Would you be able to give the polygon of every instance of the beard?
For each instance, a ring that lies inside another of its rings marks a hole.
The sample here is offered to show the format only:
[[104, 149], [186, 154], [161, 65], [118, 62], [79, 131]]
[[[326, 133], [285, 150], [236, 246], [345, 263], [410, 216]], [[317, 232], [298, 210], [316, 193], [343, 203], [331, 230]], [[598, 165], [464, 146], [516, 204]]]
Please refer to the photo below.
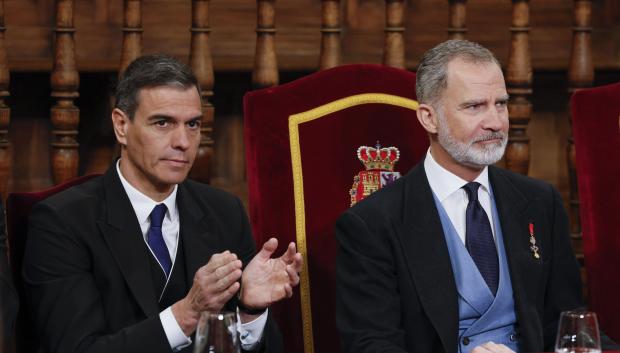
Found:
[[[439, 120], [438, 133], [438, 142], [448, 153], [451, 157], [459, 163], [466, 166], [479, 168], [494, 164], [502, 158], [506, 147], [508, 138], [506, 133], [500, 131], [494, 132], [489, 132], [475, 137], [467, 142], [462, 142], [455, 138], [450, 132], [446, 117], [444, 116], [443, 112], [438, 111]], [[498, 143], [478, 145], [477, 142], [492, 140], [499, 139]]]

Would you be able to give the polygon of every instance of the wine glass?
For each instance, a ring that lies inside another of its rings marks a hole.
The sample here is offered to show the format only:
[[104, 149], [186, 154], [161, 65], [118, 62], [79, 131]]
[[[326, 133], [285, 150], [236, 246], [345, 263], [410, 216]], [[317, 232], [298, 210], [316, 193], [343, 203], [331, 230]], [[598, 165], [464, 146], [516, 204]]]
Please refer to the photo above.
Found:
[[197, 327], [194, 348], [194, 353], [240, 353], [240, 344], [237, 326], [237, 321], [236, 314], [232, 312], [202, 312]]
[[558, 329], [555, 350], [556, 353], [601, 353], [600, 334], [596, 315], [594, 312], [582, 311], [566, 311], [561, 313]]

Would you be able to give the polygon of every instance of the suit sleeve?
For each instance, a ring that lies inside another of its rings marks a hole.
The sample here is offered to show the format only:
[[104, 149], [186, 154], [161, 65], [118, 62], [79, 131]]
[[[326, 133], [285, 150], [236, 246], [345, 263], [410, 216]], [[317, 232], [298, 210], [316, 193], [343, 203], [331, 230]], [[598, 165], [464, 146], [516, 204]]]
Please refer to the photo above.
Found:
[[579, 266], [576, 260], [570, 241], [568, 225], [568, 218], [559, 195], [555, 189], [551, 187], [553, 193], [552, 216], [551, 242], [553, 249], [552, 253], [550, 274], [545, 295], [543, 333], [544, 337], [544, 351], [554, 351], [555, 342], [559, 318], [562, 311], [579, 309], [583, 307], [582, 288]]
[[101, 296], [92, 274], [92, 257], [87, 248], [63, 221], [66, 217], [45, 204], [38, 204], [31, 214], [23, 271], [24, 282], [29, 301], [32, 316], [38, 336], [43, 338], [41, 344], [45, 352], [117, 352], [172, 352], [157, 314], [141, 322], [129, 325], [117, 332], [109, 333], [106, 323]]
[[401, 308], [398, 290], [398, 281], [393, 256], [392, 244], [387, 237], [389, 225], [382, 225], [387, 229], [371, 230], [366, 222], [349, 210], [336, 223], [336, 235], [339, 246], [336, 262], [336, 318], [344, 353], [387, 352], [405, 352], [404, 331], [401, 325]]

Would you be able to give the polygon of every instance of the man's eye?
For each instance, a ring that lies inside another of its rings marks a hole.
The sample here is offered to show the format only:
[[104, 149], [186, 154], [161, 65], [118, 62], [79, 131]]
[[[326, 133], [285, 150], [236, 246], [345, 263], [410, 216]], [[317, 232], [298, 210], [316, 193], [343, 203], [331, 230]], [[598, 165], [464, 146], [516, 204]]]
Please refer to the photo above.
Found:
[[507, 101], [498, 101], [500, 102], [496, 102], [496, 106], [501, 107], [506, 107], [508, 103]]
[[159, 120], [155, 122], [156, 125], [162, 127], [164, 127], [168, 125], [168, 122], [165, 120]]
[[191, 128], [196, 128], [200, 127], [201, 123], [199, 120], [195, 120], [188, 122], [188, 126]]

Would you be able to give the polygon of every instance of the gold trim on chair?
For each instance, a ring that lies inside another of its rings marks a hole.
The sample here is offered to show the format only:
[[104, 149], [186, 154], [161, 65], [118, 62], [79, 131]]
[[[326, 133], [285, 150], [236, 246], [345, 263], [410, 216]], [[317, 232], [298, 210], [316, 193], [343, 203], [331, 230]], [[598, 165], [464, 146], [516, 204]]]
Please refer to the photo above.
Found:
[[297, 246], [304, 259], [304, 265], [301, 273], [300, 286], [304, 347], [304, 353], [314, 353], [310, 289], [306, 236], [304, 192], [299, 135], [299, 125], [322, 117], [335, 112], [358, 105], [375, 103], [386, 104], [417, 110], [418, 102], [414, 100], [394, 95], [379, 93], [367, 93], [347, 97], [329, 103], [310, 110], [289, 116], [289, 135], [292, 167], [294, 191], [294, 196]]

